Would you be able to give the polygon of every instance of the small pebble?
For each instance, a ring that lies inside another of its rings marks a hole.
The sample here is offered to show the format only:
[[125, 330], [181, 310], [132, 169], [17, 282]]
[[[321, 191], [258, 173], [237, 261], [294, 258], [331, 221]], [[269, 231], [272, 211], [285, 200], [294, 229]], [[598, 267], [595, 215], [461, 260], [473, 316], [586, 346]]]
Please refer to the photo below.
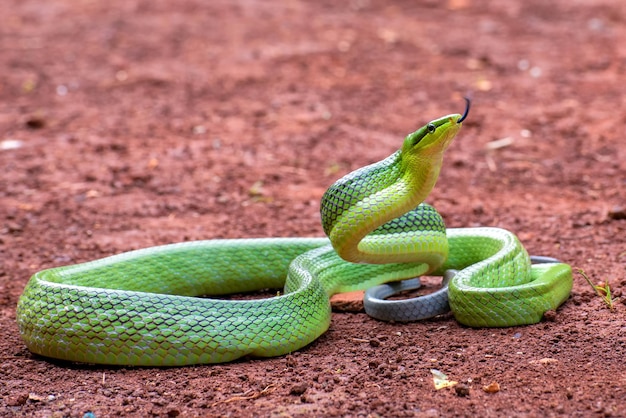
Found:
[[495, 382], [493, 382], [488, 385], [484, 386], [483, 387], [483, 391], [487, 393], [496, 393], [500, 391], [500, 387], [499, 383]]
[[20, 148], [23, 146], [23, 141], [15, 139], [5, 139], [7, 140], [0, 141], [0, 150], [12, 150]]
[[289, 391], [290, 395], [296, 396], [300, 396], [304, 394], [306, 391], [308, 387], [305, 383], [300, 383], [302, 384], [297, 384], [292, 386]]
[[376, 369], [380, 364], [379, 362], [375, 360], [371, 360], [370, 362], [369, 360], [368, 367], [371, 369]]
[[40, 129], [44, 127], [45, 127], [46, 123], [44, 119], [43, 118], [35, 117], [31, 117], [25, 121], [26, 128], [27, 127], [31, 129]]
[[465, 397], [470, 395], [470, 390], [469, 386], [463, 383], [460, 383], [455, 386], [455, 391], [457, 396], [461, 397]]
[[614, 206], [609, 210], [608, 214], [608, 218], [612, 220], [625, 220], [626, 218], [626, 207], [622, 206]]

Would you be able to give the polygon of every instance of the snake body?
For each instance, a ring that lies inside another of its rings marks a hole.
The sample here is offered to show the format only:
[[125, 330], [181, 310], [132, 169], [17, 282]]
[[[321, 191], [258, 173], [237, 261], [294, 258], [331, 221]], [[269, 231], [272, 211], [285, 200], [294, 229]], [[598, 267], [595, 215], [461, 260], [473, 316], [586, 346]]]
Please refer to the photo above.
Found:
[[[350, 173], [331, 186], [321, 200], [322, 227], [329, 238], [279, 238], [199, 241], [159, 246], [125, 253], [90, 262], [40, 271], [32, 276], [18, 302], [17, 321], [22, 338], [33, 353], [64, 360], [114, 365], [170, 366], [226, 362], [248, 355], [262, 357], [282, 355], [306, 346], [328, 329], [331, 315], [329, 297], [335, 293], [368, 288], [375, 285], [453, 268], [460, 270], [450, 284], [450, 304], [457, 320], [471, 326], [506, 326], [537, 322], [546, 310], [558, 307], [569, 295], [572, 280], [569, 265], [553, 263], [549, 268], [531, 268], [527, 253], [512, 233], [496, 229], [446, 229], [439, 213], [423, 202], [437, 180], [444, 152], [460, 128], [465, 115], [453, 114], [436, 119], [406, 137], [401, 149], [386, 159]], [[196, 296], [213, 296], [285, 286], [283, 295], [259, 300], [226, 300]]]
[[434, 275], [443, 275], [442, 288], [426, 297], [396, 300], [383, 299], [402, 291], [420, 288], [419, 280], [415, 279], [375, 286], [368, 289], [364, 299], [365, 310], [370, 316], [387, 321], [412, 321], [429, 318], [452, 310], [457, 321], [463, 324], [475, 327], [491, 327], [532, 324], [540, 321], [544, 313], [559, 306], [569, 297], [572, 285], [571, 270], [570, 266], [553, 258], [540, 256], [528, 256], [527, 252], [514, 234], [506, 230], [498, 228], [464, 228], [447, 230], [450, 247], [450, 256]]

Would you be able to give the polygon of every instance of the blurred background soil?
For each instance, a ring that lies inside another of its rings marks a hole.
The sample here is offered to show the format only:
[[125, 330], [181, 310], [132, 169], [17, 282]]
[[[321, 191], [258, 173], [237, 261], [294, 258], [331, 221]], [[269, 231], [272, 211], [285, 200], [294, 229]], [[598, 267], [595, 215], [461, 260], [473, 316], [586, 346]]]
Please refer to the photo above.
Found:
[[[348, 417], [525, 416], [626, 416], [626, 333], [624, 293], [626, 282], [626, 3], [620, 0], [490, 1], [485, 0], [411, 1], [180, 1], [0, 0], [0, 416], [9, 416], [165, 416], [343, 416]], [[440, 115], [461, 112], [468, 92], [473, 96], [473, 109], [458, 138], [447, 153], [439, 183], [429, 198], [451, 227], [496, 226], [515, 231], [531, 253], [557, 257], [583, 270], [596, 283], [608, 281], [616, 301], [611, 311], [577, 273], [572, 298], [547, 320], [537, 325], [502, 329], [468, 329], [447, 316], [412, 324], [384, 324], [359, 313], [335, 313], [330, 330], [311, 345], [288, 356], [271, 359], [247, 359], [229, 364], [163, 369], [116, 368], [63, 363], [31, 355], [21, 341], [15, 321], [15, 305], [30, 275], [41, 269], [80, 262], [154, 245], [197, 239], [321, 235], [319, 200], [325, 189], [344, 173], [386, 157], [398, 148], [405, 135]], [[462, 386], [435, 390], [430, 369], [439, 369]]]

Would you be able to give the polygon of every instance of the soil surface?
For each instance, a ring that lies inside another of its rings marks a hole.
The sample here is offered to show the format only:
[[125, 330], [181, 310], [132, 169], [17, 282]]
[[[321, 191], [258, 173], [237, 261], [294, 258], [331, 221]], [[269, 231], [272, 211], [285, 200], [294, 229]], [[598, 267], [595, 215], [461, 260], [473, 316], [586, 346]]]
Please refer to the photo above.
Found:
[[[626, 140], [626, 2], [619, 0], [533, 0], [498, 2], [475, 0], [265, 2], [259, 1], [47, 1], [1, 0], [0, 53], [0, 416], [343, 416], [348, 417], [525, 416], [626, 416]], [[594, 283], [609, 283], [615, 303], [612, 311], [578, 273], [570, 300], [538, 325], [499, 329], [472, 329], [459, 325], [450, 314], [420, 323], [390, 324], [371, 319], [364, 313], [335, 312], [329, 331], [311, 345], [288, 356], [270, 359], [246, 359], [228, 364], [174, 368], [120, 368], [72, 364], [35, 356], [27, 351], [16, 328], [15, 305], [29, 277], [40, 269], [82, 262], [130, 250], [179, 241], [219, 238], [302, 236], [322, 236], [318, 201], [327, 187], [349, 171], [384, 158], [396, 150], [407, 133], [444, 114], [461, 112], [468, 92], [474, 100], [471, 115], [447, 153], [439, 182], [428, 200], [441, 211], [449, 227], [498, 226], [515, 232], [531, 253], [557, 257], [586, 272]], [[435, 390], [431, 369], [438, 369], [460, 385]]]

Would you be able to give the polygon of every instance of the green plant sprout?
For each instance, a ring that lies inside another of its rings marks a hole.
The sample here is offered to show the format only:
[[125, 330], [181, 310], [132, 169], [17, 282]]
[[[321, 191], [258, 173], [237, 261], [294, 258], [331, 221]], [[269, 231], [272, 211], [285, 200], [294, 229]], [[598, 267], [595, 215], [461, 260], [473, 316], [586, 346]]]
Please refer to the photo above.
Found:
[[604, 285], [594, 285], [590, 279], [582, 269], [577, 269], [577, 271], [589, 284], [593, 288], [595, 293], [602, 298], [605, 303], [609, 308], [610, 310], [614, 310], [615, 306], [614, 305], [614, 300], [612, 299], [611, 292], [608, 280], [604, 281]]

